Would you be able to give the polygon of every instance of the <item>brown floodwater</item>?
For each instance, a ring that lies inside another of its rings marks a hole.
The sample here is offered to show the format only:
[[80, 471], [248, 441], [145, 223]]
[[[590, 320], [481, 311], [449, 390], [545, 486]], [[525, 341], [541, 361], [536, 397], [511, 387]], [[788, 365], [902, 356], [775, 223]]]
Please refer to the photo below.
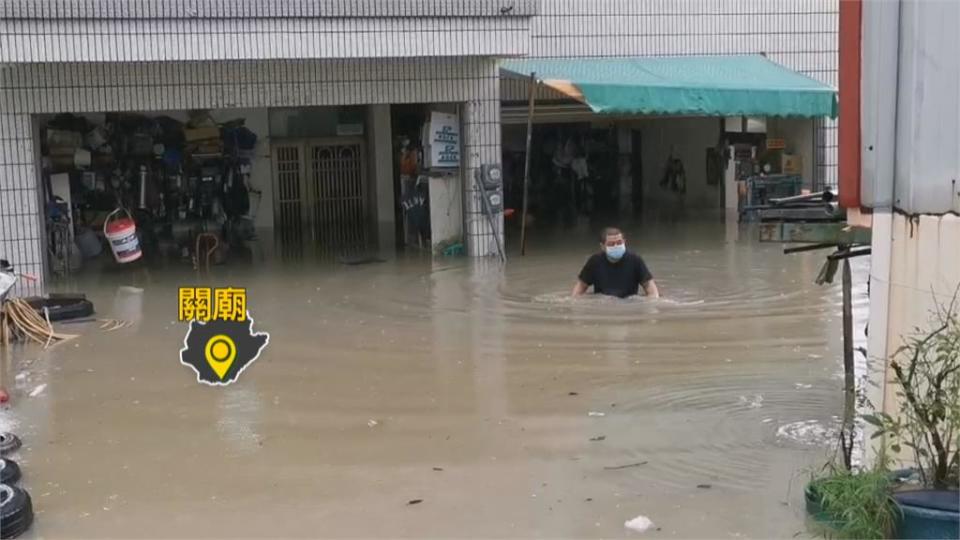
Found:
[[[577, 271], [597, 242], [586, 230], [532, 236], [526, 258], [512, 251], [505, 269], [495, 261], [408, 256], [354, 267], [308, 257], [290, 261], [278, 255], [254, 257], [255, 263], [218, 267], [207, 278], [177, 264], [145, 271], [85, 272], [53, 289], [85, 291], [101, 317], [129, 319], [131, 327], [109, 332], [92, 323], [61, 326], [79, 338], [45, 351], [36, 346], [18, 347], [5, 355], [5, 381], [12, 400], [0, 410], [0, 429], [19, 433], [25, 446], [16, 454], [36, 510], [32, 538], [366, 537], [640, 537], [623, 523], [641, 514], [656, 524], [643, 538], [791, 537], [805, 531], [802, 490], [809, 473], [833, 451], [830, 432], [842, 410], [840, 285], [814, 285], [825, 252], [782, 255], [782, 246], [757, 244], [754, 232], [709, 219], [692, 223], [652, 223], [628, 230], [628, 246], [645, 256], [665, 299], [567, 298]], [[187, 285], [246, 286], [255, 330], [270, 332], [270, 344], [233, 386], [220, 388], [199, 385], [193, 372], [178, 361], [187, 325], [177, 322], [177, 287]], [[856, 261], [854, 278], [859, 337], [866, 317], [866, 261]]]

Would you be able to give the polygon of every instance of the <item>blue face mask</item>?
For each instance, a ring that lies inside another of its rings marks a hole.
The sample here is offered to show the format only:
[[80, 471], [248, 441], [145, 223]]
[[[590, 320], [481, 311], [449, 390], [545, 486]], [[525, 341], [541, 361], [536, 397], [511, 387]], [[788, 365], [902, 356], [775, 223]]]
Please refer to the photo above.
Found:
[[617, 261], [621, 259], [624, 255], [626, 251], [626, 247], [624, 243], [616, 246], [606, 246], [605, 251], [608, 258], [613, 261]]

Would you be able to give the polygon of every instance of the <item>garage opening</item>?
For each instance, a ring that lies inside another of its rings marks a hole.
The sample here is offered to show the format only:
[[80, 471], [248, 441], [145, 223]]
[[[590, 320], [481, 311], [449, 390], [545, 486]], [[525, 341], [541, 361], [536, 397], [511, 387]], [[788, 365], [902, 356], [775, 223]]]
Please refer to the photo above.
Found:
[[[113, 259], [123, 262], [142, 258], [148, 265], [182, 264], [198, 267], [247, 261], [266, 250], [288, 255], [310, 252], [329, 258], [365, 251], [376, 239], [372, 233], [376, 203], [368, 179], [367, 111], [365, 107], [318, 107], [282, 109], [238, 109], [92, 114], [59, 114], [34, 117], [40, 152], [38, 162], [43, 193], [48, 270], [57, 277], [76, 273], [86, 266], [108, 266]], [[111, 232], [124, 229], [131, 224], [137, 241], [110, 240]], [[124, 251], [136, 247], [137, 253], [115, 254], [119, 243]]]
[[[531, 220], [547, 226], [561, 225], [570, 226], [581, 220], [611, 219], [619, 215], [622, 195], [620, 184], [618, 134], [616, 125], [586, 122], [537, 123], [532, 133], [528, 211]], [[503, 163], [505, 182], [505, 205], [515, 211], [522, 207], [524, 170], [526, 155], [526, 126], [513, 124], [503, 126]]]
[[[820, 189], [824, 180], [818, 176], [817, 118], [836, 115], [836, 91], [817, 82], [759, 56], [515, 60], [504, 63], [501, 70], [503, 145], [507, 206], [521, 210], [527, 154], [527, 124], [531, 125], [530, 163], [527, 225], [571, 225], [588, 220], [595, 227], [616, 224], [628, 218], [671, 220], [724, 211], [746, 221], [755, 218], [752, 209], [774, 197], [784, 197]], [[515, 230], [522, 219], [514, 220]]]

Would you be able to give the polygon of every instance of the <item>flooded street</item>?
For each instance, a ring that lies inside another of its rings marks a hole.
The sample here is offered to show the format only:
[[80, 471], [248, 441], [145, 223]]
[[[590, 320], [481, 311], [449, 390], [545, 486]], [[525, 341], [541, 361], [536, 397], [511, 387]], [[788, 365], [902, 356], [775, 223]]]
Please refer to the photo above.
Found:
[[[738, 241], [722, 220], [627, 227], [627, 245], [645, 258], [665, 299], [567, 298], [577, 273], [598, 242], [585, 228], [571, 233], [532, 236], [526, 258], [511, 250], [505, 271], [495, 260], [404, 258], [360, 266], [272, 260], [244, 267], [217, 267], [209, 280], [183, 268], [130, 273], [83, 274], [65, 288], [86, 292], [101, 316], [134, 321], [133, 327], [107, 332], [90, 323], [60, 328], [82, 336], [45, 352], [36, 345], [15, 349], [6, 360], [11, 401], [0, 413], [0, 429], [19, 433], [25, 444], [17, 455], [38, 516], [28, 537], [196, 538], [201, 537], [637, 537], [623, 523], [641, 514], [656, 523], [643, 537], [788, 538], [805, 529], [802, 490], [811, 468], [821, 464], [834, 443], [826, 434], [843, 412], [840, 282], [822, 288], [813, 283], [827, 252], [782, 255], [782, 246], [757, 244], [754, 233], [741, 231]], [[219, 389], [198, 384], [194, 373], [178, 361], [187, 324], [177, 322], [177, 287], [192, 285], [247, 287], [254, 330], [270, 332], [270, 344], [234, 385]], [[856, 335], [862, 340], [866, 311], [866, 260], [854, 260]]]

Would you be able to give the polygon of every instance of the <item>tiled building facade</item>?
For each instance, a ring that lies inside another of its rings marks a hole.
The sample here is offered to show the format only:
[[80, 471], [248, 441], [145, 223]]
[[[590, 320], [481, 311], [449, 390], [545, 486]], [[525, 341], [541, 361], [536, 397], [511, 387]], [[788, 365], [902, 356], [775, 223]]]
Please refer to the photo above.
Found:
[[[482, 217], [478, 195], [474, 192], [473, 173], [482, 164], [500, 163], [500, 93], [513, 91], [509, 85], [501, 89], [498, 59], [530, 55], [579, 57], [695, 54], [766, 53], [771, 59], [832, 85], [837, 83], [837, 0], [324, 0], [320, 1], [216, 0], [77, 0], [69, 3], [46, 0], [12, 0], [0, 6], [0, 253], [24, 271], [43, 275], [45, 257], [38, 187], [37, 135], [33, 115], [49, 113], [424, 103], [459, 103], [463, 109], [465, 165], [463, 169], [464, 233], [470, 255], [483, 255], [495, 252], [494, 234]], [[835, 184], [835, 126], [826, 121], [818, 131], [818, 178], [826, 184]]]

